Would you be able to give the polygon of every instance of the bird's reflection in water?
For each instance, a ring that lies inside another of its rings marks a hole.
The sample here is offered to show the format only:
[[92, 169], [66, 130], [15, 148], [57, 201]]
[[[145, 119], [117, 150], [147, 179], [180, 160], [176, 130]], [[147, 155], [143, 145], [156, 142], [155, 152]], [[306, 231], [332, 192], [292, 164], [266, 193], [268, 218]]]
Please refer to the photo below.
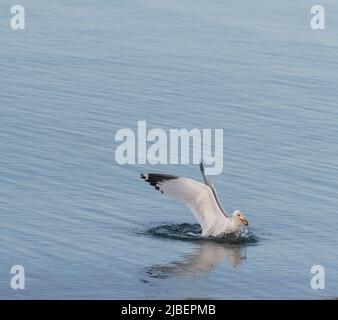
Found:
[[200, 247], [194, 252], [186, 255], [180, 260], [174, 261], [170, 263], [162, 265], [155, 265], [147, 268], [147, 272], [150, 277], [157, 278], [167, 278], [171, 276], [183, 276], [187, 275], [192, 276], [197, 276], [210, 271], [219, 263], [226, 258], [228, 263], [233, 267], [237, 267], [241, 265], [246, 258], [247, 245], [241, 244], [225, 244], [209, 241], [200, 242]]

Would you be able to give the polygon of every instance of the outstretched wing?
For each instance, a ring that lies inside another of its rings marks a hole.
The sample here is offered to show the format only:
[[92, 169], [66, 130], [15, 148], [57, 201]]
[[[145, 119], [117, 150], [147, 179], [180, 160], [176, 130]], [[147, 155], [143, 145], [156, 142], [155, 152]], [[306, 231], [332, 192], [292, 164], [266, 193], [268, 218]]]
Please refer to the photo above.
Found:
[[215, 200], [216, 201], [219, 208], [226, 217], [228, 216], [226, 212], [223, 208], [220, 202], [215, 188], [214, 185], [213, 185], [205, 174], [204, 165], [202, 161], [200, 164], [200, 168], [205, 184], [210, 187], [213, 193]]
[[207, 236], [211, 235], [216, 236], [224, 232], [227, 222], [227, 217], [222, 212], [218, 205], [211, 188], [207, 185], [191, 179], [163, 174], [149, 173], [147, 174], [141, 174], [141, 178], [148, 182], [158, 190], [184, 204], [190, 208], [198, 222], [199, 222], [202, 228], [202, 235]]

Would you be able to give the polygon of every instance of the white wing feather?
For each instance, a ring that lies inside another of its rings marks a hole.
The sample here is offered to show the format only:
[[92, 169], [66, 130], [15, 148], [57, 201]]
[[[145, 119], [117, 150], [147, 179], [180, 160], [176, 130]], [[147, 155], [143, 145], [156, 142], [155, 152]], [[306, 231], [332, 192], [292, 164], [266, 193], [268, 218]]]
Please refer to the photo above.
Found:
[[173, 198], [189, 207], [202, 228], [202, 236], [219, 236], [224, 233], [229, 220], [221, 211], [217, 203], [210, 187], [204, 184], [189, 178], [177, 177], [158, 174], [144, 174], [143, 178], [163, 193]]

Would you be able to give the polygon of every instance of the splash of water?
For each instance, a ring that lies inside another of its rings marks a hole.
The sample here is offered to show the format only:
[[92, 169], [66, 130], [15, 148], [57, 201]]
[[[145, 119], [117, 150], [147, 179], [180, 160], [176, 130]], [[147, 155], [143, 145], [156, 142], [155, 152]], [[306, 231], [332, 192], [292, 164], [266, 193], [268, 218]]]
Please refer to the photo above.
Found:
[[156, 236], [160, 237], [167, 238], [192, 241], [196, 240], [201, 241], [201, 240], [208, 241], [215, 241], [225, 243], [254, 243], [258, 241], [258, 238], [251, 232], [247, 229], [244, 229], [239, 233], [228, 234], [221, 238], [211, 237], [203, 237], [201, 234], [202, 231], [200, 225], [194, 224], [183, 223], [181, 224], [172, 224], [157, 226], [149, 229], [147, 233]]

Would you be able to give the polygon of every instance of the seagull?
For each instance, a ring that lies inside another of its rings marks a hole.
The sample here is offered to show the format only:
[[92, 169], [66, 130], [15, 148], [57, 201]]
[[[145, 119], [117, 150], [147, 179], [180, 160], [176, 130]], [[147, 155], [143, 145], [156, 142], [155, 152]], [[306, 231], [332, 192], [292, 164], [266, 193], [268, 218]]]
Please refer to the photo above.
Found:
[[186, 205], [193, 213], [196, 219], [201, 226], [203, 237], [214, 237], [219, 238], [224, 237], [229, 234], [239, 234], [245, 230], [249, 223], [243, 213], [239, 210], [235, 210], [230, 218], [221, 205], [214, 186], [205, 174], [203, 162], [200, 162], [200, 169], [203, 177], [204, 183], [192, 179], [165, 174], [155, 173], [149, 173], [141, 174], [141, 178], [143, 179], [162, 193]]

